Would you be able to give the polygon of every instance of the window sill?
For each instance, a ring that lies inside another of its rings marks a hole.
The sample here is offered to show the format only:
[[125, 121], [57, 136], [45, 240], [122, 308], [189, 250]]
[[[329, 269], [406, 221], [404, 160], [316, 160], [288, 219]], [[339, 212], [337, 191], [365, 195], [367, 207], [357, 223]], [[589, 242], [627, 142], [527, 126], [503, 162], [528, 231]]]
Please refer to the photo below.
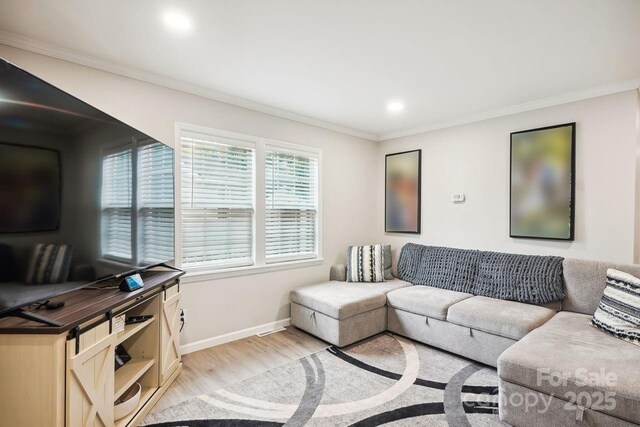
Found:
[[187, 274], [181, 279], [181, 283], [188, 283], [220, 279], [241, 276], [259, 274], [276, 271], [321, 265], [325, 262], [323, 258], [308, 259], [256, 266], [250, 266], [236, 267], [217, 270], [190, 272], [187, 269]]

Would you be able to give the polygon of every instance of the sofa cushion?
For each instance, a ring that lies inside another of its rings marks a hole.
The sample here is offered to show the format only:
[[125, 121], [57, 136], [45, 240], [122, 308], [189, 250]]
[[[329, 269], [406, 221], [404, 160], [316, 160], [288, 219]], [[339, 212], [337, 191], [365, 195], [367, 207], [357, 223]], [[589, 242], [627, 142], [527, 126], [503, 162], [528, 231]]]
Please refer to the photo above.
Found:
[[393, 291], [387, 294], [387, 304], [397, 309], [428, 317], [442, 320], [446, 319], [448, 308], [452, 305], [465, 299], [473, 297], [473, 295], [465, 293], [425, 286], [411, 286]]
[[447, 321], [460, 325], [509, 338], [518, 340], [543, 324], [555, 315], [555, 311], [544, 307], [516, 302], [502, 300], [480, 296], [475, 296], [452, 305], [448, 310]]
[[[540, 392], [557, 396], [565, 400], [572, 401], [578, 395], [585, 396], [580, 404], [605, 413], [636, 423], [640, 422], [640, 371], [637, 367], [640, 356], [640, 347], [628, 343], [606, 334], [590, 325], [591, 316], [563, 311], [505, 351], [498, 359], [498, 371], [500, 378], [511, 383], [521, 385]], [[600, 402], [598, 406], [588, 405], [589, 400], [593, 403]]]
[[550, 309], [556, 312], [563, 310], [562, 309], [562, 302], [560, 301], [553, 301], [553, 302], [541, 304], [535, 304], [549, 309]]
[[398, 289], [404, 288], [413, 286], [411, 284], [405, 281], [398, 279], [393, 279], [380, 283], [365, 283], [361, 284], [355, 283], [350, 283], [353, 285], [366, 288], [367, 289], [374, 289], [381, 292], [387, 294]]
[[392, 286], [404, 286], [400, 281], [391, 281], [386, 283], [374, 284], [362, 284], [338, 282], [328, 282], [304, 287], [293, 290], [290, 295], [291, 301], [339, 320], [343, 319], [385, 306], [386, 302], [386, 293], [392, 290]]

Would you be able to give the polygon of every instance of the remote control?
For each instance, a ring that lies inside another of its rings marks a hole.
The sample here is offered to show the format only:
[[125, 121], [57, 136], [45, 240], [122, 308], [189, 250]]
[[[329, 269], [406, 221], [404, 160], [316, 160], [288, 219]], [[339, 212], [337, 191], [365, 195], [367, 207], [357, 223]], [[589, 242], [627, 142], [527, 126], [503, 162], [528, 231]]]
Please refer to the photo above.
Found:
[[129, 324], [140, 323], [148, 320], [154, 317], [152, 316], [154, 315], [141, 315], [139, 316], [132, 316], [127, 318], [125, 322], [125, 324]]
[[60, 308], [64, 306], [65, 304], [65, 302], [55, 302], [51, 303], [47, 303], [44, 307], [48, 310], [52, 310]]

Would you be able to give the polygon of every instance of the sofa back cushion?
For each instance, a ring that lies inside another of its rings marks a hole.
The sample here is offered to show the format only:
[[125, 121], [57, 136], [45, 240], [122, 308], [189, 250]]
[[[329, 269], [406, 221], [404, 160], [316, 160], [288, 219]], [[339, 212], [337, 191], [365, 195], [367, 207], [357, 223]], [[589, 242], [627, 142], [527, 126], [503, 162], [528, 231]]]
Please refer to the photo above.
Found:
[[400, 278], [415, 285], [423, 285], [467, 293], [473, 293], [473, 288], [478, 272], [480, 262], [481, 252], [477, 250], [469, 250], [443, 247], [427, 246], [409, 243], [403, 247], [398, 264], [398, 273]]
[[523, 255], [420, 245], [409, 243], [403, 247], [398, 263], [398, 277], [415, 285], [424, 285], [494, 298], [534, 304], [544, 304], [560, 300], [564, 297], [562, 271], [562, 258], [558, 257]]
[[610, 268], [630, 274], [636, 277], [640, 277], [640, 265], [630, 264], [622, 264], [566, 258], [563, 263], [563, 271], [566, 297], [563, 301], [562, 310], [590, 315], [594, 314], [598, 307], [602, 295], [606, 286], [606, 280], [607, 270]]
[[392, 270], [393, 268], [392, 254], [391, 245], [383, 245], [384, 268], [384, 280], [392, 280], [394, 277]]
[[544, 304], [562, 300], [564, 296], [563, 287], [562, 266], [563, 258], [551, 256], [539, 256], [492, 252], [484, 251], [482, 255], [477, 278], [473, 290], [475, 294], [495, 298], [537, 304]]

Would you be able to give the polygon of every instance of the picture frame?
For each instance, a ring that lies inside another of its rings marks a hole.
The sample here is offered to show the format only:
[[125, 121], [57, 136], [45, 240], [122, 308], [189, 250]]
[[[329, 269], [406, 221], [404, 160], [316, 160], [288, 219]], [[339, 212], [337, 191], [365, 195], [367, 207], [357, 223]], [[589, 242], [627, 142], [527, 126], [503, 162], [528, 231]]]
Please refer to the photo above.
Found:
[[509, 237], [514, 238], [566, 241], [573, 241], [575, 237], [576, 122], [562, 124], [514, 132], [510, 134], [510, 200]]
[[421, 182], [422, 150], [418, 149], [388, 154], [385, 157], [385, 232], [393, 233], [421, 234]]

